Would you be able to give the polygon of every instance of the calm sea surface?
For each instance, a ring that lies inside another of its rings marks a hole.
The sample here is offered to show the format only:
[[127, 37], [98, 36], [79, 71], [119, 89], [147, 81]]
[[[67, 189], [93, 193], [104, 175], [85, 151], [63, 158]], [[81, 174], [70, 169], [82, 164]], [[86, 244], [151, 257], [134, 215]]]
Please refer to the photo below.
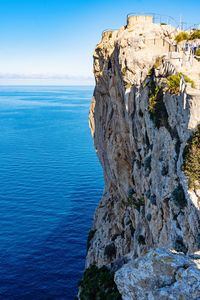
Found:
[[0, 87], [0, 299], [20, 299], [46, 300], [57, 299], [73, 300], [76, 293], [77, 284], [83, 271], [86, 246], [87, 233], [91, 224], [94, 211], [101, 196], [103, 188], [103, 181], [101, 168], [94, 149], [88, 126], [88, 112], [92, 94], [92, 88], [82, 87]]

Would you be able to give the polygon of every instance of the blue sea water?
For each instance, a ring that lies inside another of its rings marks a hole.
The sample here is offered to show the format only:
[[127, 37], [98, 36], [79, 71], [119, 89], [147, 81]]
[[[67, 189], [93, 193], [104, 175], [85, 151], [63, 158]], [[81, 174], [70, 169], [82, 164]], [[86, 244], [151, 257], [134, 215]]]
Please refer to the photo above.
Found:
[[102, 193], [103, 185], [102, 171], [94, 149], [88, 126], [88, 114], [92, 93], [92, 87], [0, 87], [0, 299], [18, 300], [28, 299], [41, 300], [69, 300], [74, 299], [77, 292], [77, 284], [81, 277], [84, 267], [87, 234], [92, 221], [93, 214]]

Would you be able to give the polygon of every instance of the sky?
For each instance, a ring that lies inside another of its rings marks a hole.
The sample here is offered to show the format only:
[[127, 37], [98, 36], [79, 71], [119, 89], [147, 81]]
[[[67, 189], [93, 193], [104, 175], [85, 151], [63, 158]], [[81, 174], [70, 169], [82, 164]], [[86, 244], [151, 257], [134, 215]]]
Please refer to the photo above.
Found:
[[132, 0], [100, 0], [96, 1], [84, 0], [0, 0], [0, 85], [24, 84], [81, 85], [90, 85], [94, 83], [93, 77], [92, 56], [95, 46], [100, 40], [102, 31], [106, 29], [116, 29], [126, 24], [126, 17], [128, 13], [146, 13], [150, 12], [172, 16], [179, 21], [181, 15], [181, 17], [184, 22], [195, 24], [200, 22], [200, 2], [195, 0], [180, 1], [172, 0], [162, 1]]

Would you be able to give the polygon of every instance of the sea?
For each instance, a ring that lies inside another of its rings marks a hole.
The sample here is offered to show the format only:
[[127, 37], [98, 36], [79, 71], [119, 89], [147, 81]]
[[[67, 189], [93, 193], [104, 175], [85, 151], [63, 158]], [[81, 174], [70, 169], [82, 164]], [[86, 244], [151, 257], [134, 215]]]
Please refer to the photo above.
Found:
[[0, 93], [0, 300], [73, 300], [77, 293], [77, 286], [84, 270], [86, 250], [87, 235], [91, 225], [94, 213], [103, 192], [103, 180], [102, 169], [96, 154], [88, 125], [88, 118], [89, 108], [94, 87], [32, 86], [0, 86]]

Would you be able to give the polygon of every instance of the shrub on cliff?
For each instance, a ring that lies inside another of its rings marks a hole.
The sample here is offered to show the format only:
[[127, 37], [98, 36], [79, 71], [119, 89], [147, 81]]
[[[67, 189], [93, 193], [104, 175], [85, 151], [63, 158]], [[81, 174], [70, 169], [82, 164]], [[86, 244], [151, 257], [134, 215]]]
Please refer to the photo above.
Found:
[[161, 90], [161, 87], [160, 86], [156, 86], [155, 89], [152, 94], [149, 98], [149, 111], [151, 115], [154, 115], [156, 111], [156, 106], [158, 98], [158, 95]]
[[163, 58], [163, 56], [158, 56], [156, 59], [153, 67], [156, 69], [157, 69], [161, 66]]
[[167, 80], [167, 90], [172, 94], [178, 95], [180, 91], [180, 85], [181, 77], [183, 77], [186, 83], [190, 83], [192, 88], [195, 88], [195, 84], [193, 80], [192, 80], [186, 75], [180, 72], [180, 73], [175, 74], [168, 77]]
[[168, 116], [165, 105], [163, 99], [163, 89], [161, 86], [155, 85], [155, 87], [154, 88], [150, 88], [149, 99], [148, 108], [150, 115], [151, 118], [157, 128], [161, 128], [159, 127], [164, 126], [166, 127], [168, 123]]
[[122, 299], [120, 294], [114, 281], [114, 275], [108, 268], [104, 266], [100, 268], [94, 265], [91, 265], [84, 273], [83, 278], [80, 283], [80, 300], [115, 300], [120, 300]]
[[110, 243], [112, 244], [108, 244], [105, 248], [104, 254], [107, 258], [111, 260], [112, 258], [116, 256], [116, 248], [114, 243]]
[[181, 208], [182, 209], [184, 209], [187, 205], [187, 199], [186, 199], [184, 191], [182, 185], [179, 183], [177, 187], [176, 187], [172, 193], [172, 200], [174, 201], [175, 205]]
[[200, 56], [200, 48], [196, 50], [196, 56]]
[[200, 30], [198, 29], [195, 30], [190, 34], [189, 39], [192, 40], [196, 39], [200, 39]]
[[180, 91], [180, 82], [181, 78], [179, 73], [172, 75], [168, 77], [167, 82], [167, 87], [169, 92], [173, 94], [178, 95]]
[[193, 80], [192, 80], [186, 75], [182, 73], [179, 74], [182, 75], [185, 81], [185, 82], [190, 83], [192, 88], [195, 88], [195, 84]]
[[180, 41], [188, 40], [189, 38], [189, 34], [186, 32], [181, 32], [175, 37], [175, 41], [178, 43], [182, 42]]
[[178, 43], [182, 42], [180, 41], [189, 40], [200, 39], [200, 30], [198, 29], [194, 30], [189, 34], [188, 32], [181, 31], [183, 32], [178, 33], [176, 37], [175, 36], [175, 41]]
[[185, 149], [184, 154], [184, 160], [183, 169], [185, 173], [188, 178], [189, 186], [190, 189], [195, 189], [200, 188], [200, 124], [199, 124], [196, 129], [194, 134], [189, 140]]

